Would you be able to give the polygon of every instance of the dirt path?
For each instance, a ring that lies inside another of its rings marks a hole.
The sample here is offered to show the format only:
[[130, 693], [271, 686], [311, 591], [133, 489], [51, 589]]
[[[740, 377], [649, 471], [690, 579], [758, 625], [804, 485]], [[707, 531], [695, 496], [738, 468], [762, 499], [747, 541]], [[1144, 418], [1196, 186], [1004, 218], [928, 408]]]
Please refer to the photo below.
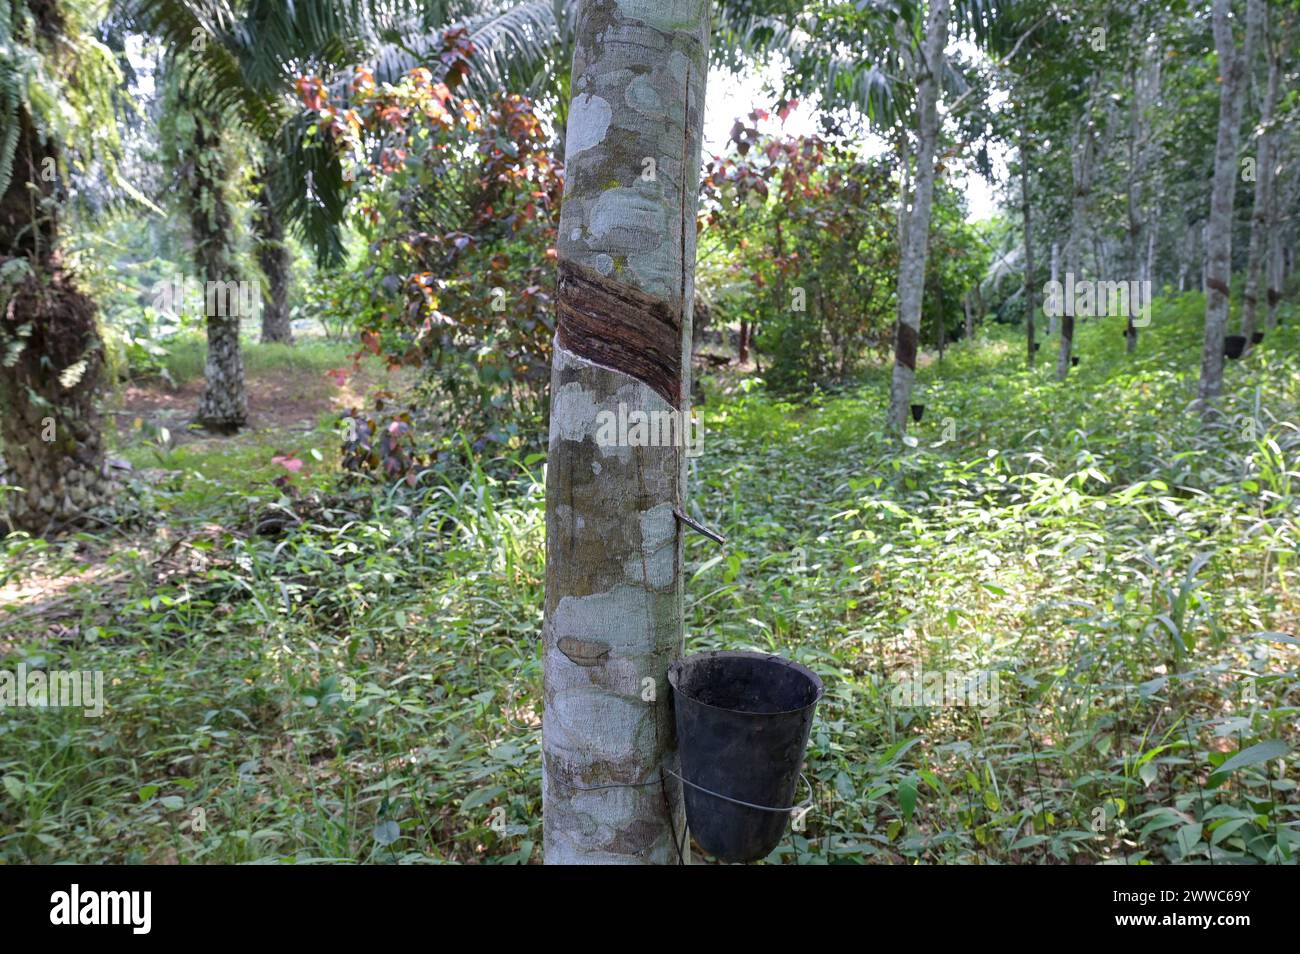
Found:
[[[284, 368], [247, 376], [249, 416], [248, 432], [304, 432], [315, 427], [322, 414], [363, 406], [368, 392], [374, 387], [385, 383], [382, 378], [364, 370], [350, 375], [341, 386], [331, 376], [306, 369]], [[173, 446], [211, 440], [222, 439], [192, 424], [204, 381], [200, 377], [175, 390], [162, 381], [134, 382], [127, 385], [110, 414], [123, 446], [134, 442], [133, 434], [147, 431], [146, 425], [167, 428]]]

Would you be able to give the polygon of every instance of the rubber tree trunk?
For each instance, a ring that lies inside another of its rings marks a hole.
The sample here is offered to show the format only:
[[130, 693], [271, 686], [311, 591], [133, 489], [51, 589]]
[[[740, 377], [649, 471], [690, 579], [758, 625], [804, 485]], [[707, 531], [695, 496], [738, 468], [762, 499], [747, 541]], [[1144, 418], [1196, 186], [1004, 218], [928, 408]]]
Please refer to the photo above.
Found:
[[1266, 323], [1269, 330], [1277, 328], [1278, 309], [1280, 305], [1283, 269], [1283, 261], [1282, 244], [1280, 238], [1280, 226], [1277, 220], [1277, 196], [1275, 188], [1273, 218], [1269, 238], [1268, 289], [1267, 294], [1268, 306]]
[[[620, 413], [675, 414], [680, 425], [688, 412], [697, 197], [709, 30], [708, 0], [582, 0], [578, 8], [566, 150], [566, 180], [558, 246], [559, 270], [547, 478], [547, 553], [544, 619], [543, 830], [546, 863], [674, 863], [688, 854], [679, 783], [668, 772], [678, 770], [666, 671], [683, 646], [682, 525], [674, 512], [685, 506], [685, 456], [681, 446], [637, 446], [630, 427], [624, 441], [606, 425]], [[654, 158], [654, 176], [646, 180], [647, 158]]]
[[[1055, 287], [1059, 279], [1060, 251], [1060, 247], [1058, 242], [1053, 242], [1051, 250], [1050, 271], [1051, 269], [1051, 281]], [[1048, 337], [1053, 337], [1057, 334], [1058, 328], [1058, 321], [1055, 309], [1052, 309], [1049, 319]]]
[[199, 399], [196, 421], [208, 429], [231, 434], [247, 423], [247, 399], [244, 369], [239, 341], [243, 304], [249, 297], [240, 293], [233, 260], [233, 218], [226, 194], [220, 116], [182, 100], [184, 108], [189, 108], [194, 130], [182, 165], [183, 192], [195, 262], [205, 289], [204, 300], [208, 348], [205, 365], [205, 385]]
[[1034, 367], [1035, 351], [1035, 321], [1037, 310], [1035, 291], [1036, 276], [1033, 252], [1031, 207], [1028, 170], [1029, 158], [1028, 134], [1022, 120], [1020, 135], [1020, 177], [1024, 240], [1025, 266], [1025, 286], [1027, 367]]
[[26, 106], [20, 104], [15, 113], [16, 144], [12, 177], [0, 201], [0, 266], [22, 271], [23, 277], [0, 288], [0, 392], [0, 433], [4, 453], [0, 481], [19, 488], [0, 497], [0, 505], [11, 527], [39, 534], [84, 523], [87, 512], [112, 500], [114, 489], [106, 471], [101, 426], [96, 399], [102, 376], [104, 354], [92, 300], [79, 290], [62, 266], [55, 245], [58, 234], [60, 204], [64, 197], [56, 181], [41, 172], [56, 167], [57, 151], [49, 139], [40, 135]]
[[[1160, 59], [1154, 46], [1148, 42], [1144, 48], [1142, 60], [1129, 71], [1129, 79], [1133, 90], [1130, 104], [1127, 181], [1127, 213], [1126, 254], [1129, 279], [1144, 280], [1141, 256], [1150, 249], [1143, 249], [1151, 224], [1143, 202], [1145, 176], [1152, 165], [1150, 153], [1151, 132], [1150, 111], [1158, 95], [1160, 79]], [[1135, 354], [1138, 331], [1131, 311], [1125, 318], [1126, 352]]]
[[922, 46], [922, 62], [918, 65], [917, 96], [918, 129], [915, 182], [910, 212], [903, 217], [898, 286], [898, 315], [895, 333], [895, 357], [887, 424], [898, 432], [905, 431], [910, 412], [910, 400], [916, 365], [935, 173], [934, 159], [940, 130], [938, 110], [939, 79], [947, 40], [951, 0], [930, 0], [925, 36]]
[[[1067, 276], [1072, 273], [1076, 282], [1082, 279], [1083, 243], [1092, 188], [1095, 135], [1092, 123], [1091, 92], [1075, 137], [1072, 158], [1072, 210], [1070, 231], [1065, 251], [1065, 261]], [[1060, 320], [1060, 337], [1056, 375], [1058, 380], [1066, 380], [1070, 369], [1075, 321], [1072, 302], [1067, 302]]]
[[289, 283], [292, 261], [280, 216], [273, 203], [265, 176], [256, 183], [254, 229], [257, 236], [257, 250], [259, 265], [265, 279], [267, 295], [263, 301], [261, 337], [262, 342], [292, 343], [293, 339], [288, 301]]
[[[1273, 125], [1280, 90], [1281, 52], [1269, 36], [1265, 45], [1268, 56], [1268, 71], [1265, 89], [1260, 106], [1260, 133], [1257, 140], [1256, 171], [1246, 278], [1241, 315], [1241, 326], [1248, 350], [1252, 347], [1252, 338], [1257, 328], [1258, 303], [1262, 288], [1266, 285], [1266, 270], [1268, 250], [1268, 232], [1271, 222], [1272, 199], [1275, 177], [1274, 145], [1276, 138]], [[1266, 9], [1263, 14], [1265, 34], [1269, 33], [1268, 14]], [[1251, 64], [1247, 62], [1245, 70], [1249, 73]]]
[[1244, 49], [1239, 49], [1232, 29], [1232, 0], [1213, 0], [1213, 28], [1220, 72], [1220, 102], [1209, 220], [1206, 232], [1206, 307], [1205, 330], [1198, 399], [1207, 413], [1222, 389], [1224, 361], [1224, 341], [1229, 318], [1232, 234], [1236, 179], [1239, 167], [1237, 157], [1243, 101], [1245, 68], [1253, 51], [1253, 40], [1262, 16], [1262, 0], [1248, 0]]

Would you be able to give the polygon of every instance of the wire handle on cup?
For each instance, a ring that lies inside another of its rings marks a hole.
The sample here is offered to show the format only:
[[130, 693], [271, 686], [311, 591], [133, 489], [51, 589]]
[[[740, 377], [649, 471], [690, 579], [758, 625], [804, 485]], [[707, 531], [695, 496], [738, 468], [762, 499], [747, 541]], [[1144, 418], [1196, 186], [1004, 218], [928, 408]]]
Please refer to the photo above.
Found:
[[800, 771], [800, 778], [808, 787], [810, 797], [807, 803], [780, 808], [759, 805], [730, 797], [706, 788], [688, 780], [669, 768], [665, 770], [683, 783], [704, 793], [723, 800], [753, 809], [779, 813], [795, 813], [804, 814], [813, 807], [813, 790], [810, 782], [804, 774]]

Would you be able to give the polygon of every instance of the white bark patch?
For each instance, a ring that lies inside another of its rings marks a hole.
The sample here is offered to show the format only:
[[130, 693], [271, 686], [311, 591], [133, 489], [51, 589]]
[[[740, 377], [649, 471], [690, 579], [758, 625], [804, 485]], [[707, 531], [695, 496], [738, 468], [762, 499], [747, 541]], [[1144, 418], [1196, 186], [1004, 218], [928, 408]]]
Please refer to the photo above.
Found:
[[697, 26], [701, 19], [701, 0], [616, 0], [616, 5], [624, 16], [641, 21], [659, 30], [675, 30]]
[[611, 251], [636, 252], [657, 246], [668, 231], [662, 200], [641, 194], [636, 188], [612, 188], [602, 194], [591, 204], [588, 231]]
[[670, 55], [668, 61], [668, 68], [671, 75], [679, 84], [684, 85], [686, 81], [690, 64], [689, 58], [685, 54], [675, 49]]
[[639, 583], [652, 589], [661, 590], [674, 584], [676, 579], [676, 560], [677, 526], [673, 505], [666, 503], [651, 508], [640, 515], [641, 541], [641, 554], [625, 562], [625, 572], [629, 581]]
[[548, 702], [545, 729], [547, 750], [572, 760], [576, 764], [605, 761], [616, 765], [632, 759], [645, 750], [647, 738], [653, 734], [653, 723], [646, 719], [646, 704], [637, 696], [617, 696], [601, 688], [580, 686], [556, 691]]
[[625, 94], [625, 101], [628, 106], [637, 112], [646, 116], [661, 117], [665, 115], [665, 109], [662, 97], [648, 76], [639, 77], [627, 86]]
[[564, 596], [555, 607], [552, 625], [556, 638], [571, 638], [587, 641], [600, 641], [609, 645], [614, 655], [637, 655], [650, 645], [652, 638], [650, 595], [640, 588], [620, 583], [607, 592], [578, 597]]
[[597, 403], [590, 392], [579, 381], [563, 385], [553, 396], [550, 424], [550, 440], [554, 442], [558, 438], [567, 441], [581, 442], [594, 433], [597, 409]]
[[608, 130], [612, 116], [611, 105], [604, 98], [587, 94], [580, 94], [571, 101], [566, 142], [566, 155], [573, 156], [597, 145], [603, 141]]

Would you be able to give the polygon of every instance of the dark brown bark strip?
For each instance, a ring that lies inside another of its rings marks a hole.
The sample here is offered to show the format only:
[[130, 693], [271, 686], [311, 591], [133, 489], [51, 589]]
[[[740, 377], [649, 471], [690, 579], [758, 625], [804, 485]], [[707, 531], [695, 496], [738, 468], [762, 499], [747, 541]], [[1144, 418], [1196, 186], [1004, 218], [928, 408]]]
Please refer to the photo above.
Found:
[[562, 347], [586, 359], [629, 375], [646, 384], [675, 408], [681, 404], [681, 319], [672, 305], [569, 262], [560, 262], [557, 301], [557, 334]]
[[896, 358], [897, 362], [910, 370], [915, 371], [918, 346], [918, 332], [909, 325], [900, 322], [897, 326], [896, 345]]

